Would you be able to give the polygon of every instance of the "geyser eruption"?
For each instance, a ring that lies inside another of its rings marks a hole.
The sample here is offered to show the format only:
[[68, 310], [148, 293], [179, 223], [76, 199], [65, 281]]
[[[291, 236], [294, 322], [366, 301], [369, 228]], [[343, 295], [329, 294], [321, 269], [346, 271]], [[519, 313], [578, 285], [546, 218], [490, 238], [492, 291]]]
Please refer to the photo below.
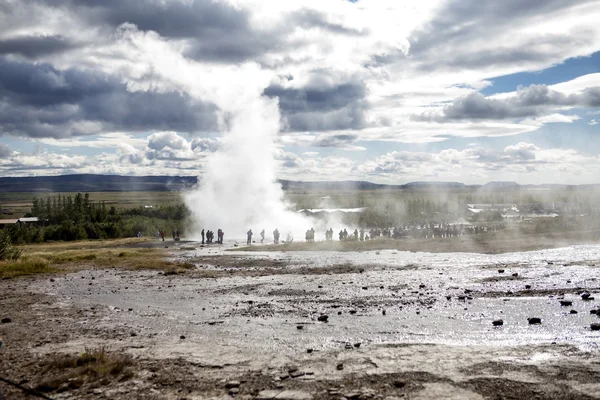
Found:
[[[184, 196], [186, 204], [192, 212], [194, 226], [192, 230], [187, 229], [189, 235], [199, 238], [201, 229], [216, 231], [223, 228], [226, 238], [242, 238], [248, 229], [252, 229], [257, 238], [260, 231], [264, 229], [269, 240], [275, 227], [280, 231], [282, 241], [290, 231], [295, 235], [302, 234], [311, 227], [311, 221], [297, 212], [291, 211], [284, 199], [282, 188], [276, 179], [277, 164], [274, 158], [275, 140], [279, 131], [279, 114], [278, 101], [261, 95], [272, 79], [272, 72], [262, 70], [256, 63], [228, 66], [197, 63], [184, 57], [170, 43], [153, 32], [142, 32], [134, 25], [124, 24], [119, 31], [123, 41], [136, 56], [136, 66], [143, 65], [150, 67], [144, 76], [160, 76], [166, 82], [200, 101], [212, 103], [219, 108], [219, 125], [223, 135], [221, 148], [208, 156], [196, 189]], [[140, 85], [134, 81], [130, 84], [133, 91]]]
[[[299, 239], [298, 235], [311, 227], [310, 220], [298, 213], [290, 210], [290, 206], [284, 199], [284, 194], [281, 186], [277, 181], [277, 165], [274, 155], [276, 137], [279, 131], [279, 113], [277, 100], [268, 98], [255, 91], [253, 96], [248, 96], [248, 88], [236, 87], [236, 83], [225, 83], [228, 91], [246, 92], [245, 101], [236, 100], [228, 104], [222, 104], [225, 128], [219, 150], [209, 155], [197, 188], [184, 196], [186, 204], [191, 211], [195, 222], [196, 236], [201, 228], [215, 231], [220, 228], [226, 232], [226, 237], [242, 238], [248, 229], [252, 229], [256, 239], [261, 230], [265, 228], [267, 241], [271, 238], [273, 230], [277, 228], [280, 232], [282, 241], [290, 231]], [[248, 80], [237, 83], [243, 85], [252, 79], [252, 73], [248, 71]]]

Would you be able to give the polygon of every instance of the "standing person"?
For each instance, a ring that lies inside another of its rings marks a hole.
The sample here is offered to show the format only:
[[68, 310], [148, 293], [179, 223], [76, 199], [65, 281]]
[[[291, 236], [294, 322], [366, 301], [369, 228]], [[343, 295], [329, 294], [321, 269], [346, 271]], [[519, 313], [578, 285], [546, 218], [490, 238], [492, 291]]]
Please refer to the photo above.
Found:
[[251, 243], [252, 238], [253, 234], [251, 228], [247, 233], [247, 244], [250, 245]]
[[280, 236], [278, 229], [276, 229], [273, 231], [274, 243], [277, 244], [279, 243], [279, 234]]
[[261, 244], [263, 244], [265, 235], [265, 231], [264, 229], [260, 232], [261, 240]]
[[172, 237], [175, 242], [176, 236], [176, 234], [174, 228], [172, 231]]
[[180, 231], [178, 230], [176, 230], [176, 236], [175, 240], [178, 241], [180, 240]]
[[163, 243], [165, 240], [165, 231], [163, 230], [160, 232]]
[[155, 232], [155, 239], [158, 240], [159, 240], [160, 234], [158, 230]]
[[224, 231], [222, 230], [221, 229], [220, 236], [220, 244], [223, 244], [224, 235]]
[[200, 244], [204, 244], [205, 242], [205, 231], [206, 230], [202, 229], [201, 234], [202, 239], [202, 243]]

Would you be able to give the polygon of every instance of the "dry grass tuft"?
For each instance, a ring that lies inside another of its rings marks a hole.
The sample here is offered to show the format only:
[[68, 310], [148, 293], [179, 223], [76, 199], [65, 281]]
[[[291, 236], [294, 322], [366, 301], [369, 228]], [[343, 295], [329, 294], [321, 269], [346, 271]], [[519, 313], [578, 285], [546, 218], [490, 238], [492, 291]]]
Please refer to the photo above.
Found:
[[128, 355], [120, 353], [109, 353], [104, 346], [99, 348], [87, 349], [80, 355], [57, 355], [53, 358], [43, 363], [44, 371], [44, 375], [49, 375], [37, 385], [36, 389], [43, 392], [64, 391], [77, 389], [85, 385], [96, 387], [110, 383], [113, 381], [122, 381], [130, 379], [134, 376], [131, 367], [133, 363], [132, 358]]
[[19, 276], [23, 276], [55, 272], [58, 270], [51, 266], [49, 261], [43, 258], [37, 257], [32, 257], [30, 258], [25, 258], [15, 261], [0, 261], [0, 279], [5, 279], [14, 278]]

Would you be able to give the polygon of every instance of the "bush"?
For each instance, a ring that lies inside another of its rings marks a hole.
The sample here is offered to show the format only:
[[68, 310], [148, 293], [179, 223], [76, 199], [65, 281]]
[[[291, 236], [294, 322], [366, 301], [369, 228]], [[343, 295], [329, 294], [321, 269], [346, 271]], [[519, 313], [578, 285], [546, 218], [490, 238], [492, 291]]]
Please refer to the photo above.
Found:
[[10, 235], [3, 230], [0, 230], [0, 260], [16, 260], [21, 256], [22, 250], [14, 246], [13, 245], [11, 240]]

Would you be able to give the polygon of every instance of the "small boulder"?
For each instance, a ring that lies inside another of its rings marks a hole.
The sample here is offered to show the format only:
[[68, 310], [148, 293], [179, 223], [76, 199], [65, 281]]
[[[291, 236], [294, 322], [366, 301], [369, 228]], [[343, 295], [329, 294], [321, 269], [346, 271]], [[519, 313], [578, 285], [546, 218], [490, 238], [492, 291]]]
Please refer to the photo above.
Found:
[[525, 289], [529, 290], [530, 288], [531, 290], [531, 285], [525, 285]]
[[531, 317], [533, 318], [528, 318], [528, 321], [530, 325], [539, 324], [543, 323], [542, 322], [541, 318], [537, 317]]
[[344, 367], [343, 363], [339, 363], [338, 365], [337, 363], [336, 369], [339, 370], [343, 370], [344, 368]]
[[492, 322], [493, 326], [502, 326], [504, 323], [502, 319], [497, 319], [499, 320], [495, 320]]
[[360, 349], [361, 344], [362, 343], [358, 342], [354, 344], [354, 347], [358, 349], [359, 347]]
[[568, 306], [572, 306], [572, 301], [565, 300], [561, 300], [560, 303], [560, 305], [566, 307]]
[[6, 318], [2, 318], [0, 322], [4, 324], [9, 323], [13, 322], [12, 321], [11, 318], [5, 317]]
[[326, 315], [321, 315], [318, 317], [318, 321], [321, 322], [328, 322], [328, 316]]
[[592, 323], [590, 326], [591, 330], [596, 331], [600, 331], [600, 323]]
[[570, 309], [570, 314], [578, 314], [578, 312], [576, 310], [572, 309], [571, 311]]
[[498, 269], [498, 273], [502, 274], [503, 273], [506, 271], [503, 269]]
[[581, 294], [581, 298], [584, 300], [588, 300], [591, 296], [591, 294], [587, 292], [585, 292]]

